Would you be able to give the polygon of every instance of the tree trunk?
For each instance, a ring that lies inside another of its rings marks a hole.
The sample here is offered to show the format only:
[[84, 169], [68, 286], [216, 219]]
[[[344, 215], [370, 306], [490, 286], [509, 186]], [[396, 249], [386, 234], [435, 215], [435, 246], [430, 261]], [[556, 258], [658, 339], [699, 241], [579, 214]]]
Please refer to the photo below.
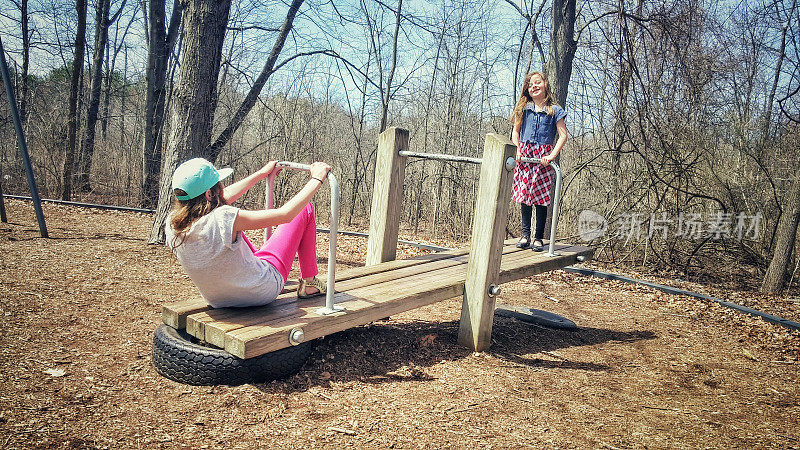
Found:
[[556, 102], [565, 108], [569, 83], [571, 76], [572, 66], [577, 44], [574, 38], [575, 33], [576, 9], [576, 0], [554, 0], [552, 8], [552, 21], [550, 50], [547, 63], [545, 65], [545, 70], [548, 76], [551, 90]]
[[157, 204], [158, 194], [158, 182], [160, 175], [162, 156], [162, 138], [167, 93], [166, 82], [169, 58], [174, 48], [181, 18], [182, 8], [179, 2], [175, 0], [168, 32], [165, 23], [166, 16], [165, 0], [151, 0], [149, 10], [149, 46], [146, 76], [146, 90], [145, 121], [143, 145], [142, 176], [140, 198], [140, 206], [147, 208], [152, 208]]
[[74, 56], [72, 66], [68, 116], [68, 131], [67, 144], [63, 168], [63, 178], [61, 199], [67, 201], [71, 200], [72, 182], [74, 171], [74, 165], [76, 149], [77, 123], [77, 105], [80, 86], [81, 75], [83, 70], [83, 64], [85, 44], [87, 0], [77, 0], [76, 4], [77, 16], [78, 20], [75, 44]]
[[800, 174], [796, 173], [786, 198], [786, 202], [783, 208], [783, 213], [780, 217], [776, 232], [776, 240], [774, 254], [762, 283], [761, 292], [767, 292], [778, 293], [784, 289], [788, 270], [800, 220]]
[[107, 137], [107, 131], [110, 103], [111, 89], [114, 66], [111, 59], [111, 41], [109, 38], [107, 41], [105, 57], [106, 73], [104, 78], [103, 107], [103, 112], [100, 118], [101, 126], [101, 136], [104, 141]]
[[100, 103], [104, 56], [108, 35], [110, 0], [100, 0], [96, 7], [95, 36], [93, 62], [89, 103], [86, 118], [86, 132], [82, 143], [77, 176], [78, 188], [83, 192], [91, 192], [90, 177], [96, 134], [95, 127], [97, 122]]
[[[108, 39], [106, 58], [107, 73], [105, 78], [104, 109], [102, 116], [102, 135], [104, 139], [107, 137], [107, 130], [110, 119], [110, 99], [113, 93], [114, 76], [117, 58], [125, 45], [127, 36], [130, 29], [137, 19], [136, 14], [132, 14], [130, 20], [120, 36], [120, 21], [116, 22], [115, 32], [113, 41]], [[118, 14], [121, 13], [126, 2], [124, 0]], [[123, 76], [122, 81], [124, 90], [124, 86], [127, 80]], [[124, 116], [124, 109], [121, 109], [121, 116]], [[121, 98], [124, 101], [124, 91]]]
[[24, 128], [27, 122], [28, 77], [29, 68], [30, 42], [28, 8], [28, 0], [22, 0], [20, 5], [21, 9], [22, 41], [23, 45], [22, 52], [22, 78], [19, 102], [19, 110], [20, 120]]
[[161, 243], [165, 240], [163, 227], [171, 204], [171, 177], [179, 162], [191, 156], [202, 155], [211, 142], [211, 136], [214, 110], [217, 102], [217, 82], [223, 43], [230, 10], [230, 0], [186, 0], [184, 4], [184, 29], [183, 38], [184, 46], [181, 58], [179, 80], [170, 106], [169, 121], [169, 134], [161, 177], [158, 205], [148, 243]]
[[[553, 0], [552, 17], [551, 40], [548, 60], [545, 65], [545, 70], [548, 76], [550, 88], [556, 102], [566, 108], [569, 81], [571, 77], [572, 66], [577, 44], [574, 38], [575, 33], [576, 9], [576, 0]], [[549, 240], [553, 208], [548, 208], [545, 235]], [[555, 162], [560, 163], [560, 153]]]
[[762, 142], [766, 142], [769, 136], [769, 132], [772, 118], [771, 115], [774, 104], [774, 99], [779, 81], [781, 76], [781, 72], [782, 64], [785, 58], [786, 50], [787, 33], [790, 21], [796, 7], [798, 1], [794, 0], [787, 18], [782, 27], [781, 42], [779, 50], [779, 57], [776, 66], [772, 85], [768, 97], [765, 109], [766, 115], [762, 129], [761, 136]]

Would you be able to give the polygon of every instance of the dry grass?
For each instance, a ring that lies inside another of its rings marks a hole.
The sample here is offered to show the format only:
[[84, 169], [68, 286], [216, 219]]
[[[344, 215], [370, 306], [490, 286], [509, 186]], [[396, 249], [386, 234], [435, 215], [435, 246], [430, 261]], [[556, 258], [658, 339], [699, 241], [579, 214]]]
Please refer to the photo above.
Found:
[[[190, 387], [161, 378], [150, 362], [152, 332], [160, 321], [160, 304], [198, 295], [164, 248], [145, 245], [149, 216], [45, 205], [52, 240], [39, 239], [30, 204], [8, 200], [10, 223], [0, 225], [3, 282], [0, 288], [0, 361], [0, 445], [4, 448], [150, 448], [367, 447], [378, 448], [501, 447], [633, 448], [760, 447], [787, 448], [800, 447], [800, 397], [798, 393], [799, 333], [690, 298], [661, 294], [650, 289], [558, 272], [508, 283], [498, 301], [549, 310], [574, 320], [581, 328], [576, 332], [552, 330], [497, 317], [492, 348], [486, 353], [472, 353], [455, 344], [461, 300], [453, 299], [323, 339], [303, 371], [288, 380], [261, 385]], [[366, 242], [357, 238], [342, 238], [341, 266], [358, 264], [363, 258]], [[749, 292], [729, 292], [707, 287], [713, 296], [758, 298]], [[320, 254], [325, 255], [326, 240], [320, 237]]]

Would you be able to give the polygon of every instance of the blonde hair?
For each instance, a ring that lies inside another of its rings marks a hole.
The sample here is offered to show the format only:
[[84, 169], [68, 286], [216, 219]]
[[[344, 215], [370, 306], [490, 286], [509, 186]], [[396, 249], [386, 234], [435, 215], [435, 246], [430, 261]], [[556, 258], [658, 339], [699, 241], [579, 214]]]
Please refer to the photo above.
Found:
[[554, 112], [553, 106], [556, 104], [553, 98], [550, 88], [548, 79], [545, 73], [538, 72], [531, 72], [525, 77], [519, 99], [514, 108], [510, 120], [515, 125], [522, 122], [522, 116], [526, 105], [533, 100], [528, 91], [529, 91], [530, 81], [533, 76], [538, 76], [543, 80], [545, 92], [545, 97], [544, 101], [547, 114], [552, 116]]
[[[216, 208], [225, 204], [223, 197], [223, 189], [221, 183], [219, 182], [209, 189], [211, 193], [210, 200], [206, 197], [205, 193], [188, 200], [179, 200], [175, 198], [172, 209], [170, 223], [175, 233], [171, 246], [173, 250], [182, 244], [192, 224], [200, 218], [208, 214]], [[187, 195], [182, 189], [174, 189], [175, 196], [182, 195]]]

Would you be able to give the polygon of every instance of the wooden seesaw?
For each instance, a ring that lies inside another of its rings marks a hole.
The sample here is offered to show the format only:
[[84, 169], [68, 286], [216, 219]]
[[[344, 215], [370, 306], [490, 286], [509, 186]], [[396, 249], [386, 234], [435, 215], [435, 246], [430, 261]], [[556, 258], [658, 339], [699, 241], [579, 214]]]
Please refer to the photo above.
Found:
[[486, 350], [490, 345], [496, 295], [502, 283], [561, 268], [591, 258], [594, 250], [585, 247], [554, 242], [560, 185], [560, 172], [557, 168], [551, 237], [547, 253], [515, 248], [515, 240], [505, 240], [507, 217], [514, 163], [515, 146], [506, 138], [495, 134], [487, 135], [482, 159], [455, 157], [454, 161], [479, 163], [481, 167], [470, 248], [430, 254], [406, 260], [395, 260], [404, 174], [407, 157], [428, 157], [432, 159], [449, 159], [446, 155], [415, 154], [407, 151], [409, 134], [407, 130], [393, 127], [386, 130], [379, 137], [366, 266], [351, 269], [335, 274], [335, 293], [331, 302], [344, 310], [320, 312], [321, 300], [317, 298], [298, 300], [294, 292], [283, 293], [275, 302], [261, 307], [211, 309], [202, 298], [163, 305], [163, 323], [242, 359], [254, 358], [429, 304], [458, 296], [464, 296], [457, 342], [476, 351]]

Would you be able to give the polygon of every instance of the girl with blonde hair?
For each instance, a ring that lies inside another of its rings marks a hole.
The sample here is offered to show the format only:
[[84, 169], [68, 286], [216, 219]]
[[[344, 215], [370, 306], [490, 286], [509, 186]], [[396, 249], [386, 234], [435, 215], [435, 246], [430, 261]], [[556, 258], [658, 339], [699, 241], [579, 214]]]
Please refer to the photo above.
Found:
[[[540, 72], [532, 72], [525, 77], [519, 99], [512, 113], [511, 120], [513, 125], [512, 140], [517, 147], [512, 199], [521, 205], [522, 225], [522, 234], [517, 244], [519, 248], [531, 247], [536, 251], [543, 251], [543, 237], [548, 205], [551, 201], [551, 191], [556, 171], [549, 165], [559, 154], [567, 139], [567, 131], [564, 119], [567, 113], [554, 102], [546, 74]], [[533, 206], [536, 210], [536, 223], [533, 242], [531, 240], [531, 223]], [[541, 163], [531, 163], [521, 162], [520, 158], [538, 158]]]

